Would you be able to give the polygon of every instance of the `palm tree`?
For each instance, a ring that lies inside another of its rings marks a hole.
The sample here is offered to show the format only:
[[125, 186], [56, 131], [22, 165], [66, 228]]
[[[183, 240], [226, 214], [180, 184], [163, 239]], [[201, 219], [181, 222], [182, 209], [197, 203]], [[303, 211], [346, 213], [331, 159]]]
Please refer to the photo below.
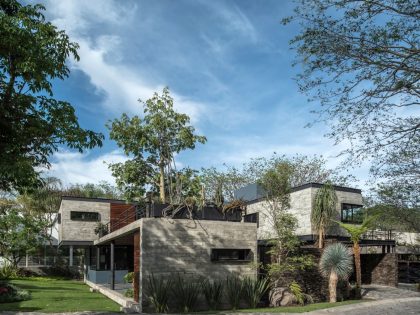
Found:
[[335, 243], [326, 247], [321, 257], [319, 267], [322, 275], [329, 278], [329, 293], [330, 303], [335, 303], [337, 299], [337, 284], [339, 279], [347, 279], [352, 272], [353, 268], [353, 259], [351, 251], [347, 247], [340, 243]]
[[324, 244], [325, 232], [332, 219], [336, 213], [337, 196], [333, 186], [331, 182], [327, 181], [318, 191], [315, 198], [311, 216], [311, 220], [313, 227], [317, 230], [318, 236], [318, 247], [323, 248]]
[[350, 238], [353, 243], [353, 252], [355, 261], [356, 281], [356, 294], [360, 297], [360, 291], [362, 282], [361, 277], [361, 267], [360, 248], [359, 243], [362, 236], [365, 233], [371, 228], [374, 222], [377, 218], [377, 216], [367, 216], [363, 221], [361, 225], [348, 224], [336, 221], [339, 225], [347, 231], [350, 236]]

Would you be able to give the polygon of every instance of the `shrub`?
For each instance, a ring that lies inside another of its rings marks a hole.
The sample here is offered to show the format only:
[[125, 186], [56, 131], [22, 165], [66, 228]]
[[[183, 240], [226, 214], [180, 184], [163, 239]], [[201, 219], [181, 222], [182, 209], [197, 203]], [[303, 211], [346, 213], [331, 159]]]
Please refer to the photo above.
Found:
[[154, 307], [157, 313], [164, 313], [168, 311], [168, 304], [170, 291], [172, 286], [172, 281], [169, 279], [164, 281], [163, 277], [156, 278], [153, 274], [148, 275], [146, 296], [147, 296]]
[[127, 289], [124, 294], [125, 297], [133, 298], [134, 296], [134, 291], [131, 287], [130, 289]]
[[290, 290], [295, 297], [298, 304], [300, 305], [304, 305], [305, 301], [305, 299], [304, 295], [300, 286], [296, 281], [292, 281], [289, 287]]
[[264, 294], [266, 293], [269, 288], [269, 282], [267, 278], [263, 279], [259, 279], [245, 278], [244, 282], [243, 283], [243, 291], [246, 301], [247, 301], [250, 308], [256, 308]]
[[127, 273], [124, 277], [125, 282], [128, 283], [133, 283], [134, 277], [134, 272], [131, 272]]
[[18, 269], [18, 268], [10, 263], [6, 262], [5, 262], [3, 266], [0, 269], [0, 280], [5, 280], [17, 277]]
[[217, 281], [210, 282], [209, 280], [206, 280], [202, 282], [202, 291], [210, 310], [214, 310], [217, 309], [221, 302], [223, 291], [223, 283], [224, 282], [215, 280]]
[[241, 298], [243, 290], [243, 282], [238, 276], [234, 275], [231, 275], [227, 277], [226, 282], [226, 292], [229, 303], [232, 309], [235, 310], [239, 307], [239, 305]]
[[30, 294], [27, 290], [22, 290], [11, 284], [3, 282], [4, 283], [0, 283], [0, 303], [17, 302], [26, 300], [30, 299]]
[[178, 307], [181, 311], [186, 313], [192, 311], [197, 303], [198, 295], [200, 291], [201, 281], [197, 279], [184, 279], [178, 274], [174, 279], [172, 288], [174, 297]]

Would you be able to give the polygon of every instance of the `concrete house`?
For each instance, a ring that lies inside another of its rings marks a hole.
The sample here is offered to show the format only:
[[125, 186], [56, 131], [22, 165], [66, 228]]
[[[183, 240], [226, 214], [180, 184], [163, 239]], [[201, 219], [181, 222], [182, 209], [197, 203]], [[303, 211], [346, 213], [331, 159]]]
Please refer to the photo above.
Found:
[[[85, 249], [84, 274], [85, 282], [96, 290], [100, 291], [124, 306], [141, 312], [146, 301], [143, 292], [149, 275], [160, 276], [170, 276], [180, 272], [185, 277], [203, 277], [213, 279], [224, 279], [232, 273], [242, 276], [256, 277], [257, 273], [250, 263], [257, 261], [257, 223], [245, 222], [243, 218], [218, 220], [202, 218], [188, 219], [182, 216], [178, 218], [162, 217], [162, 211], [153, 205], [144, 207], [118, 200], [63, 197], [59, 213], [59, 246], [69, 246], [71, 255], [75, 249]], [[134, 281], [134, 300], [124, 297], [120, 289], [125, 287], [123, 277], [132, 270], [135, 274]], [[95, 235], [95, 229], [100, 226], [104, 236]]]

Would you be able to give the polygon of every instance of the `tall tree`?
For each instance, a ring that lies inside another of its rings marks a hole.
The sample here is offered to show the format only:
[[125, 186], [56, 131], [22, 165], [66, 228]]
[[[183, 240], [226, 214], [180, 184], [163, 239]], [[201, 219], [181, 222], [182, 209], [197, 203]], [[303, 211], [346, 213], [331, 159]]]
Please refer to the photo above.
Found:
[[318, 232], [318, 247], [323, 249], [324, 245], [324, 240], [327, 228], [330, 224], [332, 219], [337, 215], [336, 207], [338, 200], [335, 190], [332, 184], [328, 180], [317, 192], [314, 200], [314, 204], [311, 215], [311, 222], [313, 226]]
[[207, 138], [195, 134], [195, 128], [189, 124], [191, 119], [187, 115], [176, 112], [173, 107], [173, 99], [170, 95], [168, 88], [164, 88], [161, 95], [155, 93], [152, 98], [143, 103], [143, 109], [144, 117], [135, 116], [130, 118], [124, 113], [120, 119], [116, 119], [106, 126], [110, 129], [110, 136], [124, 151], [127, 156], [132, 155], [132, 159], [124, 163], [111, 164], [110, 167], [113, 174], [117, 179], [117, 185], [131, 197], [142, 195], [146, 184], [156, 184], [153, 180], [158, 173], [160, 198], [163, 203], [167, 201], [165, 186], [165, 178], [170, 175], [174, 159], [174, 155], [186, 149], [194, 149], [197, 143], [205, 143]]
[[375, 216], [367, 216], [363, 221], [361, 225], [356, 225], [343, 223], [338, 221], [333, 221], [340, 225], [344, 229], [345, 229], [350, 236], [350, 238], [353, 243], [353, 252], [355, 261], [356, 279], [356, 283], [357, 295], [360, 296], [361, 292], [362, 279], [361, 278], [361, 264], [360, 251], [360, 247], [359, 243], [362, 236], [364, 234], [373, 226], [374, 222], [378, 218]]
[[300, 25], [301, 31], [290, 43], [297, 53], [296, 64], [302, 65], [302, 70], [297, 79], [300, 89], [311, 98], [321, 104], [318, 121], [323, 121], [331, 126], [331, 132], [327, 135], [338, 143], [345, 141], [352, 145], [342, 153], [348, 153], [349, 161], [357, 163], [366, 159], [373, 159], [372, 173], [390, 178], [412, 178], [419, 186], [420, 136], [420, 118], [418, 114], [420, 91], [420, 56], [419, 43], [420, 13], [418, 0], [383, 0], [379, 1], [365, 0], [297, 0], [294, 16], [284, 19], [285, 24], [296, 20]]
[[85, 149], [94, 147], [102, 144], [103, 135], [80, 128], [74, 109], [70, 103], [53, 98], [52, 80], [57, 79], [65, 79], [69, 74], [69, 69], [65, 60], [70, 56], [78, 60], [77, 50], [78, 45], [70, 40], [64, 31], [58, 29], [44, 18], [42, 12], [45, 8], [40, 5], [22, 5], [14, 0], [5, 0], [0, 2], [0, 165], [0, 190], [23, 190], [40, 184], [40, 168], [49, 166], [48, 159], [52, 153], [58, 150], [59, 145], [66, 145], [81, 152]]

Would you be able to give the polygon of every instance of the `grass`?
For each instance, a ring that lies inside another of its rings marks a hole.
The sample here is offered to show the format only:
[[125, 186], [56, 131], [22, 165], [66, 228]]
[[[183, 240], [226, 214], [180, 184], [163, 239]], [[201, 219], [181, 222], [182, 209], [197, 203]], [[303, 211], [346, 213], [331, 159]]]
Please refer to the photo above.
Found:
[[303, 306], [280, 307], [270, 308], [243, 309], [237, 310], [237, 312], [244, 313], [297, 313], [301, 313], [324, 309], [340, 306], [359, 303], [366, 302], [362, 300], [349, 300], [345, 301], [333, 303], [326, 302], [310, 304]]
[[13, 284], [23, 289], [28, 290], [31, 294], [31, 299], [26, 301], [7, 303], [0, 304], [0, 311], [18, 311], [22, 312], [33, 311], [37, 311], [46, 313], [59, 312], [94, 311], [109, 312], [119, 312], [119, 305], [106, 297], [99, 293], [93, 293], [89, 291], [89, 287], [80, 281], [67, 280], [58, 278], [53, 278], [35, 277], [33, 278], [24, 278], [9, 281]]

